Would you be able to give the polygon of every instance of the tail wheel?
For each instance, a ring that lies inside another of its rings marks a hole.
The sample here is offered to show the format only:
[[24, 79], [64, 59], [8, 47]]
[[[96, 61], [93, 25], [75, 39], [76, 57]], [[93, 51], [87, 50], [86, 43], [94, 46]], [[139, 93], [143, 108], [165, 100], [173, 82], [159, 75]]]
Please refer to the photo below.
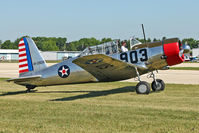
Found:
[[37, 87], [33, 85], [26, 85], [27, 90], [25, 91], [27, 92], [31, 92], [32, 88], [33, 89]]
[[28, 89], [33, 89], [37, 87], [33, 85], [32, 85], [26, 85], [27, 90]]
[[140, 81], [136, 86], [136, 90], [137, 94], [149, 94], [150, 92], [150, 87], [149, 83], [144, 81]]
[[156, 79], [156, 83], [154, 80], [151, 85], [153, 91], [163, 91], [165, 89], [165, 85], [164, 81], [160, 79]]

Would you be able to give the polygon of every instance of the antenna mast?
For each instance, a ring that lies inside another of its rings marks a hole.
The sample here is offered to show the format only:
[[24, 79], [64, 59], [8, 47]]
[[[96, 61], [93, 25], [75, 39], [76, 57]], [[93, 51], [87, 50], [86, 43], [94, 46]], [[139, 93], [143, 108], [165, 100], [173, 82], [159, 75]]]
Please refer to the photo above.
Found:
[[146, 45], [146, 39], [145, 34], [144, 25], [142, 23], [142, 28], [144, 39]]

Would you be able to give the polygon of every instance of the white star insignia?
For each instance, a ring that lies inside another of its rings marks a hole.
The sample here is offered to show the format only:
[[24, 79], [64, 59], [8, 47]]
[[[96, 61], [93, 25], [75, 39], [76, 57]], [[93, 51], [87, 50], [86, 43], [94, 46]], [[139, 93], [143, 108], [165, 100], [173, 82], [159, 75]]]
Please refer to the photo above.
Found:
[[62, 78], [64, 75], [68, 75], [67, 71], [69, 70], [67, 69], [65, 69], [63, 65], [62, 70], [60, 70], [58, 71], [62, 73]]

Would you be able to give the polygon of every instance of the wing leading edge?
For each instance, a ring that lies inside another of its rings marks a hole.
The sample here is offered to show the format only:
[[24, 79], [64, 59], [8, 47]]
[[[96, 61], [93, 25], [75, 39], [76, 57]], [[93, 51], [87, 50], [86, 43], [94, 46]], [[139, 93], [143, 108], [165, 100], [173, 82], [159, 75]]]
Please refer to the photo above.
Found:
[[76, 59], [72, 62], [74, 63], [81, 67], [85, 70], [92, 74], [94, 76], [100, 81], [114, 81], [123, 80], [135, 77], [137, 76], [136, 71], [136, 67], [138, 70], [141, 73], [147, 70], [145, 69], [147, 68], [139, 66], [127, 63], [102, 54], [96, 54], [94, 55], [84, 56]]

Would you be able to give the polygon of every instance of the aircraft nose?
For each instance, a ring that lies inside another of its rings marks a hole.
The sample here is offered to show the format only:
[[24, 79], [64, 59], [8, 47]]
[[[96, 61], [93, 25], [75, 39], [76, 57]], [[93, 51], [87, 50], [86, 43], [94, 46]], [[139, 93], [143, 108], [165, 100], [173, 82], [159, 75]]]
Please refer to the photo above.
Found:
[[170, 66], [182, 63], [184, 60], [184, 55], [183, 51], [182, 53], [179, 51], [183, 50], [181, 41], [179, 39], [178, 41], [170, 42], [168, 42], [164, 43], [163, 47], [164, 51], [164, 55], [165, 54], [167, 58], [166, 59], [168, 65]]

